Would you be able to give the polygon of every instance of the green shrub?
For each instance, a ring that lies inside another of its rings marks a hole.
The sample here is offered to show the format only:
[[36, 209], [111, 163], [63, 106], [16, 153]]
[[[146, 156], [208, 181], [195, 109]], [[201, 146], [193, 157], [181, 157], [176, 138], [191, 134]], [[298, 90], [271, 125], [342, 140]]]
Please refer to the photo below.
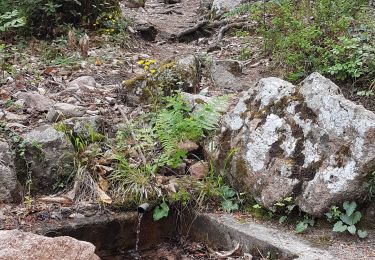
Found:
[[318, 0], [314, 1], [302, 0], [281, 0], [259, 3], [255, 4], [241, 11], [251, 12], [251, 17], [259, 23], [258, 31], [264, 38], [264, 48], [266, 53], [272, 55], [275, 67], [280, 68], [286, 78], [292, 81], [298, 81], [315, 70], [332, 76], [339, 80], [361, 81], [365, 84], [369, 84], [375, 77], [374, 63], [375, 51], [375, 28], [367, 1], [363, 0], [350, 1], [342, 0]]
[[58, 34], [57, 28], [65, 24], [92, 26], [95, 21], [102, 13], [119, 11], [119, 0], [3, 0], [0, 4], [0, 14], [5, 13], [5, 11], [16, 10], [25, 18], [26, 25], [24, 33], [31, 33], [36, 36], [49, 36]]

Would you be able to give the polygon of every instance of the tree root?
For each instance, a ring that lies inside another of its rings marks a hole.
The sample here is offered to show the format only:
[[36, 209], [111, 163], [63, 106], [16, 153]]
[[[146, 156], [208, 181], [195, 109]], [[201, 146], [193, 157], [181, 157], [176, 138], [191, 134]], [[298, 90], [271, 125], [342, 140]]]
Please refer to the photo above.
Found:
[[226, 24], [220, 28], [216, 41], [209, 46], [207, 50], [207, 52], [211, 52], [219, 48], [220, 43], [222, 40], [225, 34], [229, 29], [236, 28], [238, 29], [246, 27], [250, 28], [251, 27], [255, 25], [253, 24], [248, 21], [243, 21], [241, 22], [234, 22]]

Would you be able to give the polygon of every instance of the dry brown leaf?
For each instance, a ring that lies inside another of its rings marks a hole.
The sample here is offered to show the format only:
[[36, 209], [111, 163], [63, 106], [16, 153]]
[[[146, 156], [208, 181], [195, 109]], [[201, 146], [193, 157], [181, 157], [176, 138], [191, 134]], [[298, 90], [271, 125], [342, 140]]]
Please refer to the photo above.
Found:
[[99, 178], [99, 185], [102, 190], [106, 192], [108, 191], [109, 185], [108, 181], [102, 177], [100, 175]]
[[112, 202], [112, 201], [111, 197], [107, 195], [105, 191], [102, 190], [99, 186], [100, 185], [96, 185], [97, 193], [101, 202], [108, 204], [111, 204]]
[[76, 37], [74, 31], [70, 30], [69, 29], [68, 36], [68, 46], [70, 47], [74, 47], [76, 44]]
[[81, 52], [81, 56], [84, 58], [87, 58], [88, 57], [89, 45], [89, 39], [90, 39], [88, 35], [86, 33], [84, 36], [83, 35], [79, 41], [79, 44]]
[[56, 72], [58, 70], [54, 67], [47, 67], [43, 72], [43, 74], [49, 75]]
[[101, 66], [102, 65], [102, 61], [98, 58], [96, 58], [95, 63], [96, 66]]

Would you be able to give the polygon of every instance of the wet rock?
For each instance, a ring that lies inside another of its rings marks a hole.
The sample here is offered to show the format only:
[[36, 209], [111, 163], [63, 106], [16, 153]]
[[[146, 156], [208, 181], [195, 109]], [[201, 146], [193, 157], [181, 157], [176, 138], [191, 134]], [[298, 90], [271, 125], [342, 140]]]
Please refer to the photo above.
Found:
[[[73, 160], [74, 148], [70, 141], [65, 137], [64, 133], [56, 131], [51, 125], [45, 125], [36, 128], [30, 132], [23, 135], [25, 145], [24, 150], [24, 155], [20, 159], [25, 161], [31, 174], [32, 184], [32, 191], [37, 194], [47, 194], [53, 192], [53, 186], [66, 175], [72, 173], [74, 169], [73, 165]], [[23, 176], [25, 183], [27, 180], [28, 176]]]
[[48, 111], [51, 106], [53, 105], [53, 101], [50, 99], [36, 92], [20, 92], [16, 94], [16, 98], [19, 100], [23, 100], [24, 108], [28, 109], [31, 112], [35, 111], [38, 112], [44, 112]]
[[14, 157], [11, 149], [7, 142], [0, 139], [0, 203], [3, 202], [7, 203], [18, 202], [21, 200], [21, 187], [18, 181], [15, 168], [14, 161]]
[[358, 105], [344, 98], [336, 85], [317, 73], [313, 73], [297, 87], [285, 81], [275, 78], [268, 78], [260, 80], [255, 88], [250, 89], [237, 98], [229, 112], [224, 116], [222, 132], [217, 142], [220, 151], [215, 160], [221, 165], [232, 148], [237, 146], [238, 150], [231, 159], [229, 164], [232, 183], [248, 191], [262, 204], [267, 207], [271, 207], [277, 202], [289, 196], [294, 197], [297, 205], [304, 211], [312, 215], [320, 216], [328, 210], [331, 205], [341, 203], [346, 200], [353, 200], [364, 194], [363, 185], [365, 174], [375, 167], [375, 114]]
[[242, 74], [242, 69], [238, 61], [232, 60], [216, 60], [212, 62], [210, 71], [212, 80], [215, 86], [221, 89], [228, 89], [236, 92], [241, 91], [245, 89], [245, 83], [239, 78]]
[[203, 179], [208, 173], [209, 171], [209, 166], [208, 162], [202, 161], [198, 161], [200, 162], [194, 163], [194, 164], [190, 166], [189, 170], [188, 170], [190, 174], [194, 177], [199, 180]]
[[[85, 108], [80, 106], [70, 104], [66, 103], [56, 103], [53, 107], [53, 108], [57, 113], [61, 114], [64, 118], [79, 117], [84, 115], [85, 113]], [[53, 113], [53, 111], [52, 111], [49, 113]]]
[[77, 240], [71, 237], [61, 237], [51, 238], [38, 235], [17, 230], [5, 230], [0, 232], [0, 259], [24, 260], [29, 259], [52, 259], [69, 260], [73, 259], [80, 260], [97, 260], [101, 259], [95, 254], [95, 247], [92, 243]]

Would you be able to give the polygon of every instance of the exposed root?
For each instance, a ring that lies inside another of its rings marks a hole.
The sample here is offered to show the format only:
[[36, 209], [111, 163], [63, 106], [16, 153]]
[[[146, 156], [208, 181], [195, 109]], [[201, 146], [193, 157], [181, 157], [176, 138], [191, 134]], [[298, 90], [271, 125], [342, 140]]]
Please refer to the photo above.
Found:
[[204, 20], [197, 23], [197, 24], [192, 27], [180, 32], [174, 36], [176, 40], [180, 41], [182, 37], [183, 37], [190, 34], [194, 33], [203, 27], [207, 25], [209, 21], [208, 20]]
[[235, 22], [229, 23], [221, 27], [217, 36], [217, 37], [216, 41], [209, 46], [207, 51], [210, 52], [214, 51], [214, 50], [218, 49], [221, 42], [224, 37], [225, 33], [229, 30], [233, 28], [241, 29], [242, 28], [250, 28], [254, 26], [254, 24], [248, 21], [245, 21], [241, 22]]

